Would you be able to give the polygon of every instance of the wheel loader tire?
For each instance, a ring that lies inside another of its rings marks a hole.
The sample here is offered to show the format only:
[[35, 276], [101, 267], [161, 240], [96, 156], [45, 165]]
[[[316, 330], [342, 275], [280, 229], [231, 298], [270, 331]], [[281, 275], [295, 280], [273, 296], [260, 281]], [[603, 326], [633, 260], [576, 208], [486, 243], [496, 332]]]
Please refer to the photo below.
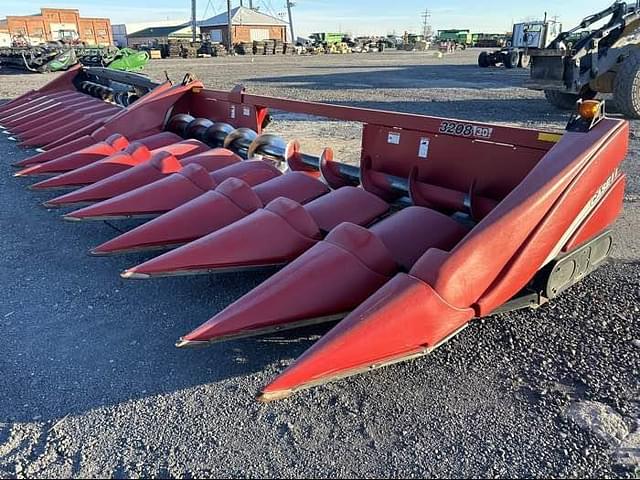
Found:
[[487, 52], [481, 52], [478, 58], [478, 63], [479, 67], [483, 68], [487, 68], [491, 65], [490, 64], [489, 56]]
[[581, 98], [579, 95], [555, 90], [545, 90], [544, 93], [546, 98], [549, 103], [558, 108], [564, 110], [574, 110], [576, 107], [576, 102]]
[[528, 68], [530, 64], [530, 56], [524, 53], [521, 53], [520, 56], [518, 66], [521, 68]]
[[635, 54], [631, 55], [624, 60], [616, 75], [613, 92], [614, 101], [618, 109], [625, 117], [632, 118], [640, 118], [640, 54]]
[[519, 53], [515, 51], [510, 52], [506, 53], [503, 56], [503, 63], [505, 67], [505, 68], [510, 69], [514, 68], [518, 65], [519, 59]]

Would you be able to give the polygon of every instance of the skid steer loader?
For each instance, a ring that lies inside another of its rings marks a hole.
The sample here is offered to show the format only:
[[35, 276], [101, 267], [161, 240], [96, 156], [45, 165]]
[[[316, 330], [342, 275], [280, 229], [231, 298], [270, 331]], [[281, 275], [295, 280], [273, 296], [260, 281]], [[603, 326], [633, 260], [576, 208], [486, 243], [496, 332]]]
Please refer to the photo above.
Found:
[[[556, 107], [563, 109], [574, 109], [577, 100], [593, 99], [598, 93], [613, 94], [614, 102], [620, 112], [630, 118], [640, 118], [640, 0], [632, 4], [617, 1], [608, 8], [587, 17], [576, 27], [559, 35], [547, 48], [530, 51], [531, 61], [531, 71], [526, 86], [531, 89], [544, 91], [547, 100]], [[575, 44], [571, 45], [568, 40], [572, 35], [608, 18], [605, 23], [582, 36]]]

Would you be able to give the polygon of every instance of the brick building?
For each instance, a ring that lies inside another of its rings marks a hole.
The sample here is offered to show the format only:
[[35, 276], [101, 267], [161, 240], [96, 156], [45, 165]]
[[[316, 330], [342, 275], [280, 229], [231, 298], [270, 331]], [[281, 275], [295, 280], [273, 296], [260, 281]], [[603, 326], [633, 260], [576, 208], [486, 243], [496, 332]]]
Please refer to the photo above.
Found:
[[86, 18], [80, 17], [79, 11], [75, 9], [64, 9], [42, 8], [39, 14], [24, 16], [8, 16], [0, 21], [0, 31], [14, 39], [19, 37], [23, 37], [32, 44], [37, 44], [61, 40], [69, 41], [78, 40], [88, 45], [113, 45], [113, 40], [110, 20], [106, 18]]
[[[245, 7], [238, 7], [231, 10], [232, 42], [234, 44], [242, 42], [258, 41], [270, 39], [285, 41], [287, 40], [287, 24], [283, 21], [277, 18], [256, 11]], [[216, 42], [220, 42], [226, 45], [228, 38], [228, 22], [227, 11], [221, 14], [200, 22], [198, 24], [203, 37], [207, 37]]]

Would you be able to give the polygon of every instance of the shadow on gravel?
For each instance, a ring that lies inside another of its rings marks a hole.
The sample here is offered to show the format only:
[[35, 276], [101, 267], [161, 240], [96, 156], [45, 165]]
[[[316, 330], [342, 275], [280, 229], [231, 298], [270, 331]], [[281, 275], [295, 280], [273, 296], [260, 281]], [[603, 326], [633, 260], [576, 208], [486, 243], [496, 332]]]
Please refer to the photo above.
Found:
[[[340, 70], [363, 70], [336, 73], [301, 75], [288, 75], [247, 79], [245, 81], [255, 83], [262, 83], [275, 85], [284, 83], [292, 87], [298, 87], [308, 89], [331, 89], [338, 88], [342, 90], [372, 88], [420, 89], [441, 88], [451, 89], [466, 88], [481, 89], [492, 88], [522, 87], [524, 80], [529, 76], [529, 71], [521, 69], [507, 70], [499, 68], [482, 69], [475, 65], [459, 65], [443, 64], [439, 65], [377, 66], [374, 71], [366, 66], [340, 66]], [[330, 66], [310, 66], [305, 68], [316, 70], [335, 68]]]
[[0, 165], [0, 208], [3, 225], [12, 225], [0, 233], [2, 288], [0, 292], [0, 328], [3, 344], [0, 360], [0, 422], [47, 421], [129, 401], [177, 391], [266, 370], [256, 386], [283, 369], [287, 360], [299, 356], [329, 326], [319, 326], [276, 335], [221, 343], [204, 350], [178, 350], [173, 345], [179, 337], [195, 328], [265, 279], [272, 271], [134, 281], [120, 279], [119, 272], [148, 258], [142, 255], [96, 258], [84, 252], [119, 233], [102, 222], [74, 224], [59, 220], [60, 211], [43, 209], [39, 204], [53, 195], [30, 191], [24, 188], [34, 180], [12, 178], [9, 163], [27, 155], [0, 136], [3, 161]]
[[[216, 277], [165, 279], [123, 284], [114, 290], [118, 270], [98, 259], [91, 259], [91, 271], [84, 271], [84, 288], [69, 284], [68, 275], [58, 271], [59, 286], [50, 286], [51, 294], [44, 298], [33, 298], [39, 305], [29, 306], [11, 316], [14, 322], [20, 322], [20, 331], [5, 336], [13, 346], [6, 359], [11, 365], [8, 373], [14, 380], [13, 395], [0, 395], [0, 423], [8, 421], [49, 421], [68, 415], [72, 416], [101, 407], [164, 394], [263, 371], [273, 364], [275, 372], [283, 369], [282, 360], [296, 358], [331, 326], [325, 325], [267, 336], [215, 344], [204, 350], [178, 350], [173, 346], [178, 337], [193, 329], [266, 278], [266, 273], [227, 274]], [[79, 262], [70, 250], [67, 262]], [[76, 301], [64, 297], [75, 291]], [[57, 274], [52, 271], [42, 278], [52, 278]], [[136, 264], [140, 259], [131, 259], [127, 264]]]

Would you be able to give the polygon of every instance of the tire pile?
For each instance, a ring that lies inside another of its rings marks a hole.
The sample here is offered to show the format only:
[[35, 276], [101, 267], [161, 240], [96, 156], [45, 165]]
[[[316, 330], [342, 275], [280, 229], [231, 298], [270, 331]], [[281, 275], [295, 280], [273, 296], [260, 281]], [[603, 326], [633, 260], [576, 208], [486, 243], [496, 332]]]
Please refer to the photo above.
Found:
[[235, 50], [237, 54], [244, 55], [253, 55], [254, 53], [254, 43], [252, 42], [241, 42], [235, 46]]
[[193, 42], [186, 40], [177, 40], [169, 39], [166, 50], [168, 58], [196, 58], [201, 47], [201, 42]]
[[240, 55], [274, 55], [293, 54], [295, 50], [294, 46], [290, 43], [286, 43], [281, 40], [270, 39], [266, 40], [249, 42], [240, 42], [235, 45], [235, 52]]
[[203, 42], [199, 50], [198, 51], [198, 55], [204, 55], [214, 57], [222, 57], [227, 56], [228, 53], [226, 47], [220, 43], [214, 42]]

